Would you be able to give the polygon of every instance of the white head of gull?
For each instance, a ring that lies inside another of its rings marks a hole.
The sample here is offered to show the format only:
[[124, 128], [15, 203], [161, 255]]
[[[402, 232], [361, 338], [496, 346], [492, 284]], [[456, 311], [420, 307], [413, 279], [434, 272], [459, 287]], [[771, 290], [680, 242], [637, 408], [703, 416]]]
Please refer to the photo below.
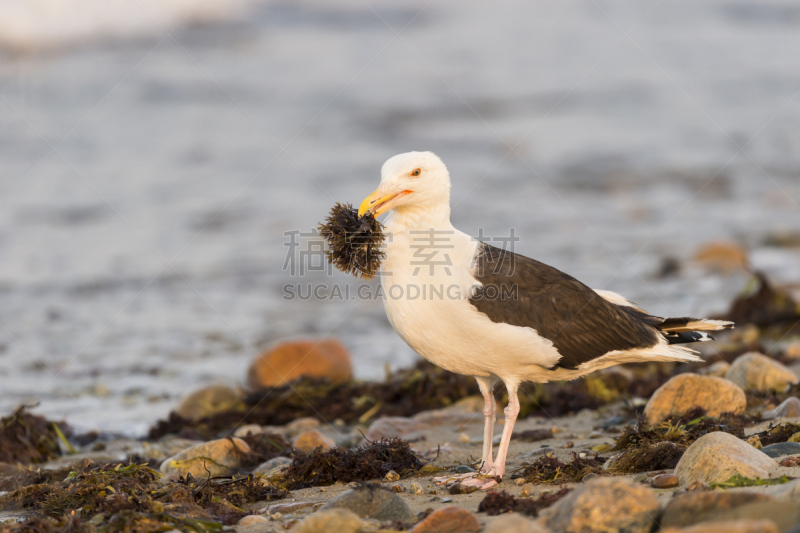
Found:
[[[380, 186], [361, 203], [358, 215], [390, 213], [385, 223], [389, 237], [385, 245], [386, 258], [380, 267], [385, 309], [390, 323], [403, 340], [421, 356], [446, 370], [475, 377], [484, 397], [484, 439], [480, 474], [461, 481], [487, 489], [505, 474], [508, 449], [519, 408], [517, 392], [520, 383], [575, 379], [600, 369], [622, 363], [662, 361], [698, 361], [697, 353], [681, 344], [713, 340], [707, 332], [734, 327], [731, 322], [686, 317], [664, 318], [649, 314], [613, 291], [593, 290], [559, 270], [527, 257], [483, 243], [454, 228], [450, 221], [450, 175], [442, 160], [431, 152], [412, 152], [393, 156], [382, 166]], [[504, 382], [509, 398], [501, 440], [496, 457], [491, 454], [496, 411], [493, 387], [498, 380]]]

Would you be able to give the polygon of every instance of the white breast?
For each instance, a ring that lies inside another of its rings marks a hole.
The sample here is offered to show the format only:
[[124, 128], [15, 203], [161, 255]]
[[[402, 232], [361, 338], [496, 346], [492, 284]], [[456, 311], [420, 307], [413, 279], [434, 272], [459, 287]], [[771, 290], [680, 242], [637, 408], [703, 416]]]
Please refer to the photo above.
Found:
[[471, 288], [480, 284], [472, 274], [473, 260], [479, 242], [449, 225], [442, 225], [435, 230], [435, 242], [426, 231], [398, 230], [390, 222], [386, 225], [392, 236], [386, 248], [387, 256], [382, 266], [381, 279], [386, 312], [390, 322], [399, 335], [419, 354], [438, 366], [457, 373], [476, 376], [492, 375], [501, 379], [521, 381], [536, 376], [538, 381], [548, 381], [544, 377], [560, 357], [550, 341], [541, 337], [532, 329], [493, 322], [468, 302]]

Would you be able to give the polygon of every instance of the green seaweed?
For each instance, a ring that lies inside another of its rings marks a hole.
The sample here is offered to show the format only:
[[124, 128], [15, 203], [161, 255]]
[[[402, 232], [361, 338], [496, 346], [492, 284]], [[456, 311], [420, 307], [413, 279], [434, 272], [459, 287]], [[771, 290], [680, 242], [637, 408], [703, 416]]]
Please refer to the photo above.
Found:
[[747, 478], [739, 474], [737, 474], [723, 482], [709, 484], [710, 488], [733, 488], [759, 486], [784, 484], [794, 479], [785, 475], [778, 478], [769, 478], [765, 479], [757, 478], [755, 479]]

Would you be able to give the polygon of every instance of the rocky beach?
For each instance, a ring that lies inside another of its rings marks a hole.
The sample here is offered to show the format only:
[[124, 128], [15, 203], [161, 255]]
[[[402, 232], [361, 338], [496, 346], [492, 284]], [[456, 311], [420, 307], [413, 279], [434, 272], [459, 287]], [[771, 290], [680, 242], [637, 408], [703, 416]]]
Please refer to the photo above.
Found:
[[[800, 8], [788, 2], [685, 0], [666, 2], [513, 0], [490, 5], [479, 0], [297, 1], [112, 0], [7, 0], [0, 6], [0, 532], [374, 532], [799, 533], [800, 501], [800, 116]], [[388, 323], [376, 279], [357, 279], [329, 267], [314, 231], [335, 204], [357, 204], [376, 187], [383, 160], [407, 150], [433, 150], [449, 165], [453, 224], [488, 243], [512, 242], [514, 251], [566, 271], [590, 287], [619, 293], [658, 316], [707, 316], [736, 322], [714, 342], [697, 344], [703, 363], [622, 365], [573, 381], [523, 386], [505, 476], [487, 491], [462, 482], [480, 466], [484, 405], [475, 379], [450, 373], [421, 360]]]
[[0, 429], [0, 506], [3, 531], [201, 531], [276, 532], [290, 530], [304, 533], [393, 531], [430, 532], [570, 532], [695, 533], [715, 531], [785, 533], [800, 530], [800, 344], [797, 340], [800, 308], [788, 293], [755, 275], [753, 283], [767, 283], [733, 302], [726, 318], [738, 317], [741, 327], [721, 337], [705, 351], [703, 364], [654, 363], [613, 367], [580, 380], [528, 386], [521, 395], [521, 415], [512, 438], [507, 475], [487, 491], [460, 482], [479, 466], [483, 403], [474, 380], [423, 363], [388, 374], [383, 381], [355, 380], [348, 350], [335, 339], [288, 341], [271, 347], [251, 362], [242, 388], [211, 386], [194, 390], [140, 438], [76, 432], [64, 422], [49, 421], [23, 407], [3, 418]]

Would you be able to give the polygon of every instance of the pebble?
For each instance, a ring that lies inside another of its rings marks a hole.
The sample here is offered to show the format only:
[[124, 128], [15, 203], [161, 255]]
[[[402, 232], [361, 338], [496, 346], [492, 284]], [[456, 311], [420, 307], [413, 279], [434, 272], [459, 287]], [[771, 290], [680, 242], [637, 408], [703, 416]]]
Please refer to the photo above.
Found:
[[396, 485], [392, 485], [391, 488], [395, 493], [401, 493], [405, 492], [405, 491], [404, 487], [400, 484], [394, 484]]
[[169, 479], [176, 479], [180, 476], [191, 474], [196, 477], [211, 476], [223, 476], [232, 474], [240, 465], [242, 460], [252, 451], [246, 442], [238, 438], [213, 440], [193, 446], [163, 461], [159, 470]]
[[245, 437], [251, 434], [254, 435], [258, 435], [264, 433], [265, 431], [263, 427], [257, 424], [246, 424], [248, 425], [241, 426], [236, 429], [233, 434], [234, 437], [238, 437], [240, 438]]
[[316, 429], [308, 429], [299, 433], [292, 441], [294, 447], [304, 452], [309, 453], [321, 446], [323, 450], [328, 450], [336, 446], [335, 440]]
[[679, 486], [680, 481], [677, 475], [671, 474], [661, 474], [654, 477], [652, 481], [652, 487], [659, 489], [673, 488]]
[[568, 441], [563, 444], [562, 444], [561, 448], [567, 449], [572, 448], [575, 446], [574, 442], [572, 441]]
[[633, 479], [633, 481], [639, 483], [647, 481], [648, 477], [646, 473], [636, 475]]
[[447, 497], [443, 497], [441, 500], [442, 503], [448, 503], [452, 502], [452, 498]]
[[597, 431], [592, 431], [589, 436], [589, 439], [594, 439], [602, 437], [603, 435], [601, 432]]
[[249, 526], [255, 524], [262, 523], [266, 523], [269, 521], [265, 517], [258, 515], [247, 515], [239, 520], [237, 523], [238, 526]]
[[392, 470], [391, 470], [385, 475], [384, 479], [387, 481], [392, 482], [398, 481], [400, 480], [400, 476], [396, 471]]
[[693, 443], [686, 451], [676, 466], [675, 473], [680, 479], [681, 484], [688, 484], [694, 481], [699, 480], [709, 484], [723, 482], [738, 474], [751, 479], [758, 478], [765, 479], [771, 477], [775, 472], [777, 464], [774, 460], [752, 446], [734, 436], [727, 433], [718, 431], [706, 434]]
[[285, 425], [285, 429], [288, 435], [296, 435], [305, 430], [318, 428], [321, 424], [317, 418], [311, 417], [300, 417]]
[[770, 457], [775, 458], [790, 455], [800, 454], [800, 443], [794, 442], [785, 442], [783, 443], [778, 443], [766, 446], [761, 449], [762, 452]]
[[519, 497], [522, 498], [528, 497], [533, 495], [535, 491], [534, 485], [530, 483], [524, 483], [520, 491]]
[[266, 475], [271, 473], [271, 471], [277, 468], [282, 468], [289, 465], [292, 461], [290, 458], [282, 456], [278, 456], [267, 461], [255, 468], [254, 473], [257, 474], [262, 474]]
[[403, 499], [395, 493], [376, 484], [365, 484], [344, 492], [327, 502], [322, 509], [333, 509], [340, 508], [348, 510], [363, 518], [372, 518], [383, 521], [391, 521], [395, 520], [410, 521], [415, 517]]
[[345, 509], [335, 509], [325, 510], [323, 509], [309, 516], [292, 528], [292, 533], [328, 533], [334, 531], [338, 533], [355, 533], [362, 528], [362, 520], [354, 513]]
[[705, 244], [695, 252], [693, 259], [699, 263], [705, 268], [717, 272], [721, 272], [727, 274], [737, 271], [748, 271], [749, 267], [749, 262], [747, 252], [743, 247], [735, 243], [720, 241], [716, 241]]
[[762, 418], [765, 420], [769, 420], [777, 418], [795, 418], [800, 417], [800, 400], [796, 397], [790, 397], [785, 400], [779, 405], [773, 409], [762, 412]]
[[471, 442], [471, 438], [467, 434], [462, 432], [458, 437], [459, 441], [459, 442], [467, 444]]
[[212, 416], [218, 413], [229, 411], [237, 407], [242, 401], [242, 397], [239, 391], [230, 387], [222, 385], [212, 385], [195, 391], [181, 401], [175, 411], [182, 417], [192, 421], [196, 421], [200, 419]]
[[725, 377], [745, 390], [751, 390], [762, 393], [777, 392], [781, 393], [800, 381], [795, 373], [779, 362], [758, 352], [749, 352], [738, 357], [732, 364]]
[[517, 514], [507, 514], [498, 517], [486, 526], [482, 533], [550, 533], [545, 528], [534, 521]]
[[410, 493], [414, 495], [423, 495], [424, 493], [423, 489], [422, 488], [419, 484], [415, 482], [411, 484]]
[[673, 377], [655, 391], [645, 406], [644, 415], [649, 423], [656, 424], [672, 416], [679, 416], [695, 407], [700, 407], [706, 410], [707, 415], [717, 417], [726, 412], [737, 414], [743, 413], [746, 407], [746, 397], [744, 391], [737, 385], [726, 379], [689, 373], [684, 373]]
[[460, 465], [455, 468], [455, 472], [458, 473], [470, 473], [475, 471], [474, 469], [469, 466], [465, 465]]
[[698, 373], [708, 376], [724, 378], [730, 368], [730, 364], [725, 361], [718, 361], [706, 367], [699, 369]]
[[515, 485], [520, 486], [524, 485], [526, 482], [525, 478], [518, 478], [514, 480]]
[[474, 492], [478, 490], [478, 486], [466, 486], [461, 483], [456, 483], [449, 487], [449, 493], [453, 495], [462, 494], [468, 494]]
[[283, 385], [302, 376], [323, 377], [336, 381], [347, 381], [352, 379], [353, 373], [350, 356], [347, 350], [338, 340], [331, 339], [324, 340], [296, 341], [284, 342], [263, 353], [252, 362], [247, 373], [247, 384], [249, 388], [254, 389]]
[[474, 514], [458, 506], [452, 505], [436, 510], [414, 526], [410, 533], [477, 533], [482, 527]]
[[649, 533], [655, 525], [655, 519], [659, 513], [659, 504], [658, 499], [652, 490], [640, 484], [634, 484], [622, 478], [610, 477], [599, 477], [576, 487], [572, 492], [541, 513], [541, 520], [551, 531], [566, 532], [580, 532], [601, 531], [609, 533]]

